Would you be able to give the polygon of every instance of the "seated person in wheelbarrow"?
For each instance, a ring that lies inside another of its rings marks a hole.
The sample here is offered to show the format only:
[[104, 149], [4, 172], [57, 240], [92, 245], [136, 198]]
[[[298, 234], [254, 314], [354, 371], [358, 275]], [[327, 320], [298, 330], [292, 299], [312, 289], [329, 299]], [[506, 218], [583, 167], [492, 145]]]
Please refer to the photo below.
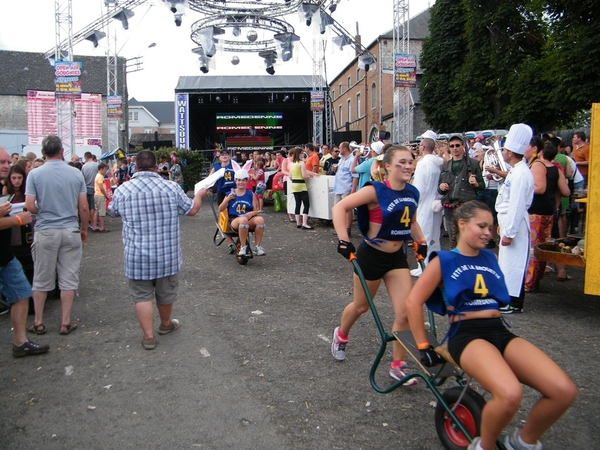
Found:
[[[453, 226], [458, 239], [457, 247], [450, 251], [432, 252], [429, 263], [407, 298], [406, 304], [410, 327], [420, 352], [422, 365], [433, 366], [442, 360], [427, 341], [423, 319], [423, 304], [427, 304], [433, 311], [448, 315], [450, 325], [448, 333], [448, 349], [451, 357], [470, 376], [477, 380], [492, 396], [482, 410], [481, 436], [475, 438], [467, 449], [492, 450], [503, 429], [510, 423], [518, 409], [522, 398], [522, 383], [538, 391], [542, 395], [532, 408], [522, 430], [515, 430], [506, 437], [504, 444], [508, 450], [542, 450], [542, 445], [538, 439], [552, 426], [573, 403], [577, 394], [576, 386], [560, 367], [539, 348], [510, 332], [503, 324], [499, 307], [511, 302], [508, 291], [495, 254], [485, 248], [492, 235], [493, 219], [490, 209], [483, 202], [469, 201], [454, 211]], [[443, 283], [443, 288], [436, 288]]]
[[248, 238], [249, 232], [255, 232], [255, 243], [254, 254], [257, 256], [262, 256], [266, 254], [261, 244], [265, 226], [263, 218], [258, 215], [262, 212], [258, 207], [258, 200], [255, 194], [250, 190], [246, 190], [246, 184], [249, 178], [248, 172], [244, 169], [240, 169], [235, 174], [235, 178], [236, 189], [232, 189], [230, 193], [223, 200], [219, 206], [219, 212], [223, 211], [227, 208], [231, 228], [237, 232], [239, 237], [241, 248], [239, 249], [238, 256], [243, 256], [247, 254], [248, 248]]

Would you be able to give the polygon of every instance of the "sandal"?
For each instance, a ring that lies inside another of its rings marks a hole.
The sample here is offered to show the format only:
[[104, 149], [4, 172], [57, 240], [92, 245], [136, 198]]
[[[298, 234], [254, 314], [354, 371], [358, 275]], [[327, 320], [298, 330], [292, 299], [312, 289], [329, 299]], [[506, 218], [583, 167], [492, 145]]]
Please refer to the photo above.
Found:
[[158, 327], [158, 331], [157, 329], [158, 334], [164, 335], [172, 332], [178, 329], [179, 327], [179, 321], [176, 319], [172, 319], [170, 325], [168, 326], [163, 326], [162, 324]]
[[59, 334], [62, 335], [67, 335], [77, 329], [78, 325], [74, 322], [70, 322], [69, 324], [61, 324]]
[[28, 332], [38, 335], [42, 335], [46, 334], [46, 328], [44, 324], [43, 323], [37, 324], [33, 323], [29, 325], [26, 328]]
[[568, 274], [564, 276], [566, 277], [557, 277], [557, 281], [559, 282], [563, 282], [571, 280], [573, 278]]

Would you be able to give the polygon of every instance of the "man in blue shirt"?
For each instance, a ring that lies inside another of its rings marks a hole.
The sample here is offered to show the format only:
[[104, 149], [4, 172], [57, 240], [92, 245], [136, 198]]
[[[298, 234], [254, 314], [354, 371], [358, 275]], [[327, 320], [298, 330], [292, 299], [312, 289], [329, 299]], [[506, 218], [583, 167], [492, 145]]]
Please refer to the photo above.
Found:
[[148, 350], [154, 349], [156, 344], [153, 327], [153, 305], [152, 301], [155, 297], [161, 322], [157, 332], [163, 336], [179, 328], [179, 320], [171, 318], [172, 307], [177, 298], [178, 276], [183, 260], [181, 249], [179, 215], [194, 216], [200, 209], [203, 197], [208, 196], [208, 191], [200, 190], [192, 200], [188, 197], [177, 183], [163, 179], [157, 172], [156, 157], [152, 151], [144, 150], [137, 155], [137, 171], [130, 181], [120, 186], [115, 192], [108, 211], [120, 215], [123, 221], [123, 231], [125, 276], [129, 279], [129, 291], [135, 306], [136, 314], [144, 335], [142, 342], [143, 347]]
[[[334, 204], [336, 204], [344, 198], [353, 192], [353, 178], [359, 178], [358, 174], [351, 171], [353, 160], [348, 141], [344, 141], [339, 145], [340, 153], [340, 158], [336, 168], [334, 168], [335, 176], [333, 192], [335, 196], [334, 200]], [[349, 211], [346, 220], [346, 226], [350, 237], [350, 233], [353, 216], [352, 211]]]

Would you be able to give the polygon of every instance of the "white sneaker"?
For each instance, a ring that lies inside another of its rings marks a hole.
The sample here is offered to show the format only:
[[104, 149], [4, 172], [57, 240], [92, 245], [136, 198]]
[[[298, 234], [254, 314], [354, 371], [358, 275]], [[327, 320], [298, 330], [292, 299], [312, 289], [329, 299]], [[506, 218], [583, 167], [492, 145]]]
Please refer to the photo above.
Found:
[[422, 270], [420, 266], [415, 269], [410, 270], [410, 273], [412, 277], [420, 277], [422, 273]]
[[246, 256], [248, 248], [248, 247], [249, 246], [245, 245], [241, 247], [238, 253], [238, 256]]
[[266, 255], [266, 253], [263, 247], [259, 245], [256, 245], [254, 249], [254, 255], [258, 256], [262, 256]]
[[345, 351], [347, 343], [339, 339], [338, 334], [339, 327], [336, 327], [333, 332], [331, 350], [333, 357], [337, 360], [342, 362], [345, 358]]

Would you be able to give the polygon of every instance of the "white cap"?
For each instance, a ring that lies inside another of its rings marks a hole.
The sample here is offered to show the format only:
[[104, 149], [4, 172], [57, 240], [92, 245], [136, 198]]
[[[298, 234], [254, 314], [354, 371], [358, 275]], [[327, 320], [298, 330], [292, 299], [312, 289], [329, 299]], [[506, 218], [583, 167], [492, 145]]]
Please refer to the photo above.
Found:
[[248, 179], [249, 177], [249, 176], [248, 172], [244, 169], [241, 169], [237, 171], [236, 170], [234, 178], [237, 179]]
[[430, 130], [427, 130], [419, 137], [424, 138], [429, 138], [435, 140], [437, 139], [437, 135], [434, 131]]
[[372, 151], [373, 151], [378, 155], [380, 155], [385, 144], [384, 143], [380, 141], [376, 141], [376, 142], [371, 143], [370, 147]]
[[524, 155], [525, 151], [527, 148], [532, 138], [533, 134], [531, 127], [525, 124], [519, 123], [521, 124], [513, 124], [510, 128], [505, 141], [503, 147], [517, 154]]

